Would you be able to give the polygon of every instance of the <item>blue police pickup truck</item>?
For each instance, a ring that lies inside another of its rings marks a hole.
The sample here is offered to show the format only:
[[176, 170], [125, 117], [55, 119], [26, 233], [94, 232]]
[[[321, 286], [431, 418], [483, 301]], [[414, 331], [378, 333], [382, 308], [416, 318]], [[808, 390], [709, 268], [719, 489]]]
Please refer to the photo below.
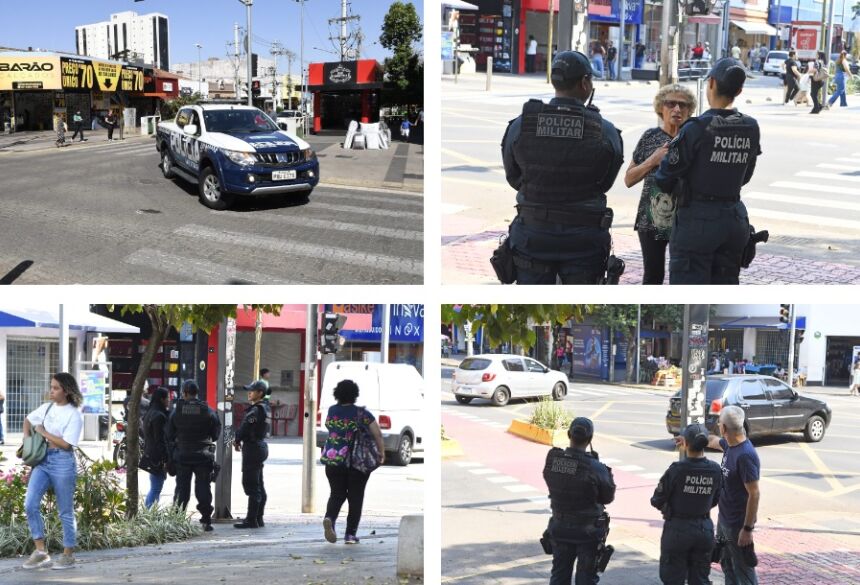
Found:
[[173, 121], [158, 123], [156, 145], [161, 157], [161, 168], [165, 178], [179, 177], [198, 185], [200, 201], [207, 207], [218, 210], [228, 209], [238, 196], [260, 196], [286, 193], [308, 196], [319, 181], [319, 164], [315, 153], [305, 141], [282, 131], [264, 112], [252, 106], [204, 104], [182, 107]]

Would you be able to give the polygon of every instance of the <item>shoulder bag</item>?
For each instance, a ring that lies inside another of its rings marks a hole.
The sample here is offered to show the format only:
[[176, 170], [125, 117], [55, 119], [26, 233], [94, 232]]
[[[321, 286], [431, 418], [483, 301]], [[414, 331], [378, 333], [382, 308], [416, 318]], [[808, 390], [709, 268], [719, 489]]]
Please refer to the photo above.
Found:
[[377, 444], [368, 427], [363, 421], [364, 409], [358, 407], [358, 413], [355, 420], [356, 424], [356, 428], [350, 446], [348, 463], [349, 467], [366, 474], [370, 474], [374, 470], [379, 467], [381, 458]]
[[816, 70], [813, 76], [813, 81], [818, 82], [822, 82], [826, 81], [829, 76], [829, 71], [825, 68], [824, 64], [819, 61], [815, 61], [815, 66]]
[[[22, 459], [23, 463], [30, 467], [34, 467], [43, 461], [46, 456], [48, 447], [48, 443], [45, 437], [31, 429], [31, 432], [29, 436], [24, 437], [22, 446], [17, 451], [17, 456]], [[48, 407], [45, 413], [45, 418], [47, 418], [48, 413], [54, 404], [52, 402]]]

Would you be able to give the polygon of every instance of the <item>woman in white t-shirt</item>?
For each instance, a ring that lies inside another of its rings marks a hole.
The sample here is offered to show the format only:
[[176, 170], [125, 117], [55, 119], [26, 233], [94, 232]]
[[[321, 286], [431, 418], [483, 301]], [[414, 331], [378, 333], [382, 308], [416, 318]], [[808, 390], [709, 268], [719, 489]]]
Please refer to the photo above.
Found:
[[[83, 416], [80, 410], [82, 396], [75, 378], [69, 373], [57, 373], [52, 377], [49, 396], [51, 400], [26, 416], [23, 429], [25, 437], [35, 433], [41, 434], [48, 442], [48, 450], [45, 459], [32, 469], [26, 496], [25, 508], [29, 527], [36, 549], [22, 566], [26, 569], [34, 569], [52, 566], [53, 569], [67, 569], [75, 566], [74, 549], [76, 545], [76, 525], [74, 507], [74, 494], [77, 471], [74, 449], [80, 439], [83, 426]], [[53, 488], [63, 529], [63, 556], [53, 563], [45, 547], [45, 527], [40, 508], [42, 499], [49, 487]]]

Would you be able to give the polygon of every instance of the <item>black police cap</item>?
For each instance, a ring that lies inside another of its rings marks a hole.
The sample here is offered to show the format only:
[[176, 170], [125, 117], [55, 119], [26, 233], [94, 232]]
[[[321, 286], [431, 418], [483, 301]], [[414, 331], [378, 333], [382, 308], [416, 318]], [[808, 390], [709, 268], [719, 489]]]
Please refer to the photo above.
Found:
[[196, 381], [190, 379], [183, 382], [182, 387], [182, 392], [196, 395], [200, 391]]
[[592, 77], [593, 71], [590, 61], [583, 53], [576, 51], [564, 51], [556, 54], [551, 66], [551, 80], [554, 82], [566, 82], [575, 81], [587, 75]]
[[570, 438], [576, 437], [582, 439], [590, 439], [593, 435], [594, 429], [592, 421], [585, 417], [576, 417], [571, 424], [568, 433]]
[[746, 76], [746, 71], [741, 61], [738, 60], [731, 57], [726, 57], [717, 61], [707, 74], [705, 78], [712, 78], [719, 83], [726, 81], [730, 70], [735, 67], [739, 67], [744, 73], [745, 78]]
[[265, 396], [268, 392], [268, 386], [262, 380], [258, 380], [244, 386], [245, 391], [254, 391], [263, 392]]

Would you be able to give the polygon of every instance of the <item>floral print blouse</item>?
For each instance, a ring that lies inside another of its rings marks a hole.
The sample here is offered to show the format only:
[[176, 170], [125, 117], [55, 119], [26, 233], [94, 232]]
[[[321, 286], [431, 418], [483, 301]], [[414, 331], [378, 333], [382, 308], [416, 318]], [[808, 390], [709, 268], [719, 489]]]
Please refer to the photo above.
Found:
[[[663, 193], [657, 185], [654, 177], [657, 169], [652, 169], [645, 177], [637, 213], [634, 229], [642, 231], [650, 232], [655, 240], [669, 240], [676, 210], [676, 198], [671, 194]], [[659, 128], [653, 128], [645, 131], [635, 149], [632, 157], [634, 162], [637, 166], [642, 163], [660, 147], [671, 140], [671, 136]]]
[[348, 463], [349, 448], [354, 434], [358, 427], [357, 422], [360, 408], [363, 414], [361, 424], [369, 425], [376, 420], [371, 413], [362, 407], [358, 407], [353, 404], [349, 405], [336, 404], [330, 407], [325, 422], [325, 427], [330, 431], [322, 450], [321, 461], [327, 465], [342, 467], [346, 467]]

